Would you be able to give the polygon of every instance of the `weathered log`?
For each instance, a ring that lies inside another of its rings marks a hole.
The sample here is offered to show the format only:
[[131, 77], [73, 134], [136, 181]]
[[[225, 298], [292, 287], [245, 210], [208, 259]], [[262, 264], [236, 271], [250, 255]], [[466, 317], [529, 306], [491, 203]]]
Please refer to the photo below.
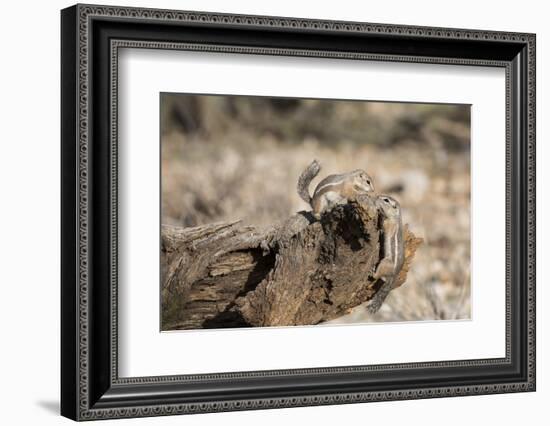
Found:
[[[162, 227], [161, 252], [162, 294], [162, 330], [208, 328], [307, 325], [316, 324], [339, 317], [372, 298], [382, 283], [371, 276], [382, 255], [380, 220], [373, 200], [366, 194], [343, 205], [337, 206], [316, 221], [309, 212], [300, 212], [283, 222], [267, 228], [244, 226], [237, 222], [211, 224], [194, 228]], [[416, 249], [422, 240], [416, 237], [405, 227], [406, 260], [397, 280], [398, 286], [405, 282], [408, 270]]]

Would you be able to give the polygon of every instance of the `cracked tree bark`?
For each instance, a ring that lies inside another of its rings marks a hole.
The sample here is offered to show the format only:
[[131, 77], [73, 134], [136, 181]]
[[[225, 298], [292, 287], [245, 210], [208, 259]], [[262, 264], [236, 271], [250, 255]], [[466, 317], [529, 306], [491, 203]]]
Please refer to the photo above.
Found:
[[[372, 298], [383, 282], [372, 279], [372, 274], [382, 255], [380, 219], [372, 197], [363, 195], [324, 214], [320, 221], [316, 221], [309, 212], [300, 212], [285, 221], [267, 228], [243, 226], [236, 222], [211, 224], [194, 228], [182, 228], [163, 226], [161, 240], [162, 307], [162, 330], [264, 326], [312, 325], [339, 317]], [[416, 249], [423, 242], [405, 227], [405, 262], [397, 280], [397, 287], [404, 283]]]

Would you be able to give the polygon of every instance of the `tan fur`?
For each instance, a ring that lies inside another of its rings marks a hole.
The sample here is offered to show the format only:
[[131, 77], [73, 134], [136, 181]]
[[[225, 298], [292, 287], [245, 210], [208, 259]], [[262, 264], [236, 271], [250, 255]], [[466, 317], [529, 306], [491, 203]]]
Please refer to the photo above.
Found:
[[297, 185], [297, 191], [299, 196], [312, 207], [313, 213], [316, 218], [320, 219], [322, 213], [336, 205], [345, 203], [350, 199], [360, 194], [374, 191], [374, 185], [371, 177], [363, 169], [357, 169], [347, 173], [330, 175], [324, 178], [317, 186], [312, 197], [309, 194], [309, 186], [311, 182], [318, 174], [321, 168], [320, 164], [317, 160], [313, 160], [300, 175]]
[[372, 180], [363, 170], [356, 170], [349, 173], [337, 175], [331, 175], [321, 181], [318, 185], [312, 197], [311, 204], [314, 216], [319, 219], [322, 213], [335, 205], [345, 203], [350, 199], [355, 197], [360, 194], [374, 191]]
[[403, 230], [401, 214], [401, 208], [397, 200], [385, 195], [379, 195], [376, 202], [377, 205], [383, 218], [382, 229], [384, 252], [384, 257], [378, 265], [374, 274], [374, 278], [384, 280], [384, 283], [370, 302], [368, 307], [369, 313], [374, 313], [378, 311], [388, 294], [394, 288], [394, 284], [403, 266], [405, 257], [404, 249]]

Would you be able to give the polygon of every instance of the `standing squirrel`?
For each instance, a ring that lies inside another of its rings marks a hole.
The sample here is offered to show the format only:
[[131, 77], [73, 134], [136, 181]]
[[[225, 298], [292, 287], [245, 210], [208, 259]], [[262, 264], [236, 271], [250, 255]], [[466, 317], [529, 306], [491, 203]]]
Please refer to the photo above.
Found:
[[379, 195], [376, 201], [376, 204], [383, 218], [382, 227], [384, 256], [377, 267], [374, 276], [375, 279], [383, 279], [384, 283], [367, 306], [367, 310], [372, 314], [376, 313], [380, 308], [389, 293], [394, 287], [395, 281], [404, 263], [404, 245], [403, 236], [402, 217], [400, 204], [394, 198], [384, 195]]
[[372, 179], [364, 170], [358, 169], [347, 173], [330, 175], [323, 179], [317, 186], [312, 197], [309, 193], [309, 186], [311, 182], [318, 174], [321, 168], [319, 161], [315, 160], [302, 172], [299, 178], [297, 186], [297, 190], [300, 197], [312, 207], [314, 217], [319, 220], [322, 213], [328, 210], [337, 204], [345, 203], [349, 199], [361, 193], [374, 192], [374, 187]]

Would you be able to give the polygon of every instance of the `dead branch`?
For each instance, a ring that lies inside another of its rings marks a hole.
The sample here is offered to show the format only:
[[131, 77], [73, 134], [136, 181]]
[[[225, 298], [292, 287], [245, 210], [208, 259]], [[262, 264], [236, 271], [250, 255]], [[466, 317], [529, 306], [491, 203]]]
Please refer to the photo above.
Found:
[[[212, 224], [194, 228], [162, 227], [161, 250], [162, 298], [162, 330], [259, 326], [281, 326], [317, 324], [340, 316], [371, 299], [382, 284], [371, 277], [380, 257], [380, 227], [377, 209], [369, 196], [365, 195], [334, 208], [316, 222], [309, 212], [301, 212], [281, 223], [265, 228], [243, 226], [238, 222]], [[398, 286], [404, 283], [415, 252], [422, 241], [405, 228], [406, 259], [397, 281]]]

